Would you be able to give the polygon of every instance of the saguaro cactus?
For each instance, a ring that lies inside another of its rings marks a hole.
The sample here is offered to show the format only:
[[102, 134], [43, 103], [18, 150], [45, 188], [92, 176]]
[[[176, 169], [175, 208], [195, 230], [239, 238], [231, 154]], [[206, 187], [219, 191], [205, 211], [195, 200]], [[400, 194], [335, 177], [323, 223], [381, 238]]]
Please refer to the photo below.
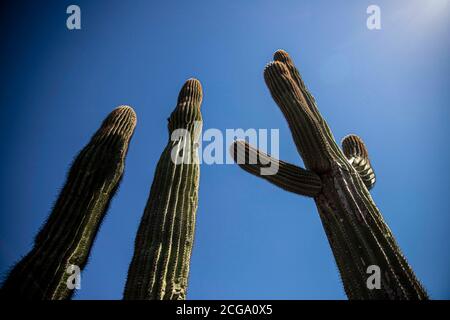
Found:
[[77, 156], [70, 170], [65, 184], [47, 221], [38, 234], [32, 249], [12, 270], [5, 281], [1, 290], [2, 296], [6, 298], [49, 299], [69, 299], [73, 293], [66, 283], [70, 275], [67, 271], [70, 266], [77, 266], [81, 271], [87, 262], [90, 251], [98, 229], [119, 184], [124, 170], [124, 163], [129, 143], [136, 124], [136, 116], [132, 108], [127, 106], [120, 106], [110, 113], [92, 139]]
[[[306, 87], [291, 59], [285, 51], [279, 50], [274, 55], [274, 61], [267, 65], [264, 72], [265, 80], [273, 98], [279, 106], [287, 121], [297, 148], [306, 166], [306, 170], [269, 157], [270, 161], [279, 163], [279, 171], [273, 175], [261, 175], [260, 169], [267, 160], [269, 156], [251, 147], [244, 141], [235, 142], [232, 146], [235, 160], [261, 157], [255, 164], [250, 161], [238, 161], [239, 165], [248, 172], [261, 177], [289, 191], [314, 198], [321, 219], [341, 275], [347, 296], [351, 299], [427, 299], [427, 294], [405, 259], [390, 230], [372, 199], [368, 189], [373, 186], [375, 179], [366, 148], [359, 137], [352, 135], [343, 140], [343, 153], [336, 143], [330, 129], [318, 110], [315, 100]], [[381, 289], [375, 289], [367, 285], [368, 267], [374, 265], [379, 267], [381, 278]]]
[[170, 136], [169, 141], [158, 162], [148, 201], [136, 237], [134, 255], [130, 265], [124, 293], [124, 299], [137, 299], [141, 300], [156, 299], [185, 299], [194, 233], [198, 197], [199, 175], [198, 142], [201, 130], [202, 119], [200, 109], [202, 98], [202, 90], [200, 82], [195, 79], [189, 79], [184, 85], [179, 94], [177, 105], [169, 119], [168, 127]]

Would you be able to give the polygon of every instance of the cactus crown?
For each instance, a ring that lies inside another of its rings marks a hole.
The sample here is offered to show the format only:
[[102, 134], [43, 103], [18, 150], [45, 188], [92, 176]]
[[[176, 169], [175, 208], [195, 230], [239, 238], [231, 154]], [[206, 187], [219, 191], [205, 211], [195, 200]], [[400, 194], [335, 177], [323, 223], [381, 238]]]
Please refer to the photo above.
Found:
[[345, 137], [342, 141], [342, 145], [343, 151], [349, 162], [356, 170], [366, 186], [369, 190], [372, 189], [376, 181], [376, 177], [369, 158], [368, 151], [364, 143], [361, 138], [356, 135], [351, 134]]
[[202, 101], [203, 96], [201, 82], [194, 78], [192, 78], [187, 80], [181, 89], [178, 96], [177, 104], [175, 108], [171, 114], [168, 120], [168, 125], [169, 133], [171, 133], [176, 129], [191, 129], [191, 125], [195, 123], [195, 121], [202, 121], [202, 117], [201, 115], [200, 108]]
[[343, 151], [345, 155], [347, 158], [352, 157], [358, 157], [369, 158], [368, 151], [364, 143], [361, 138], [356, 135], [352, 134], [345, 136], [342, 141], [342, 145]]

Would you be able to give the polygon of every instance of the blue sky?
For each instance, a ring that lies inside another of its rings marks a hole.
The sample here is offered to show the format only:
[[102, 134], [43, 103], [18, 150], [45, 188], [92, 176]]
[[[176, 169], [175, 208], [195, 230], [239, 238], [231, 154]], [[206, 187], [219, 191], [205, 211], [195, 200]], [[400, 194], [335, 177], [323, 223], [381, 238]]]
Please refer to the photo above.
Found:
[[[9, 267], [30, 249], [34, 236], [50, 211], [74, 155], [85, 145], [104, 117], [117, 105], [132, 105], [138, 116], [138, 123], [127, 158], [124, 179], [99, 232], [76, 299], [120, 299], [133, 249], [134, 237], [146, 202], [156, 163], [167, 141], [167, 118], [175, 105], [178, 90], [187, 78], [196, 77], [202, 82], [204, 91], [202, 110], [205, 129], [260, 128], [280, 130], [280, 158], [302, 165], [283, 116], [271, 98], [262, 78], [263, 69], [275, 50], [283, 48], [291, 54], [338, 141], [348, 133], [359, 134], [367, 143], [378, 180], [372, 194], [414, 270], [434, 299], [450, 299], [450, 213], [448, 164], [450, 159], [449, 144], [450, 5], [448, 0], [258, 1], [169, 1], [54, 1], [47, 4], [13, 1], [1, 10], [0, 29], [2, 41], [0, 91], [1, 112], [0, 129], [2, 155], [0, 161], [0, 273], [5, 274]], [[197, 224], [188, 292], [189, 299], [341, 299], [345, 297], [334, 260], [313, 201], [284, 191], [244, 172], [235, 165], [202, 165]], [[82, 30], [70, 31], [66, 28], [66, 7], [71, 4], [80, 5]], [[366, 8], [371, 4], [380, 5], [382, 30], [371, 31], [366, 28]]]

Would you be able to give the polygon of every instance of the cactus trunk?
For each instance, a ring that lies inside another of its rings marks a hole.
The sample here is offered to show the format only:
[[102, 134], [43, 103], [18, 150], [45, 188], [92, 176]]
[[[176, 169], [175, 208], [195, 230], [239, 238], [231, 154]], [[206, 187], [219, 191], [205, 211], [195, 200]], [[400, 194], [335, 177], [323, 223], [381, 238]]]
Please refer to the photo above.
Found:
[[168, 126], [171, 137], [158, 162], [148, 201], [136, 237], [134, 254], [129, 269], [127, 281], [124, 292], [124, 299], [153, 300], [160, 300], [164, 299], [177, 300], [185, 299], [191, 254], [193, 244], [198, 196], [199, 178], [199, 162], [197, 149], [202, 120], [200, 110], [202, 98], [202, 90], [199, 80], [191, 79], [184, 84], [179, 95], [177, 106], [170, 116]]
[[77, 156], [70, 170], [65, 184], [47, 221], [36, 237], [33, 249], [13, 268], [3, 285], [1, 291], [2, 296], [10, 298], [41, 299], [69, 299], [75, 291], [67, 286], [67, 281], [70, 275], [67, 271], [71, 265], [78, 266], [81, 271], [86, 264], [94, 239], [122, 177], [127, 150], [136, 122], [136, 116], [131, 107], [123, 106], [116, 109], [106, 118], [101, 127], [92, 138], [88, 145]]
[[[323, 186], [321, 193], [315, 199], [319, 214], [339, 269], [347, 296], [351, 299], [426, 299], [426, 294], [403, 255], [390, 230], [372, 199], [361, 178], [355, 170], [335, 166], [330, 172], [320, 175]], [[371, 288], [366, 284], [370, 275], [367, 271], [369, 266], [378, 266], [381, 272], [381, 289]]]

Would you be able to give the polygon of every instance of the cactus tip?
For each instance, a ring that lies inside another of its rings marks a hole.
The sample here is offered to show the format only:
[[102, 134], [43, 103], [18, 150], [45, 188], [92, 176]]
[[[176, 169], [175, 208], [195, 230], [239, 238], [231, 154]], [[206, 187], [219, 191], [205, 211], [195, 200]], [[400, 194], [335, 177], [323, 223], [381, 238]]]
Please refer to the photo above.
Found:
[[279, 49], [274, 53], [273, 58], [276, 61], [286, 62], [284, 61], [290, 60], [289, 54], [284, 50], [283, 49]]
[[285, 75], [290, 78], [289, 71], [284, 63], [279, 61], [272, 61], [265, 66], [264, 71], [264, 75], [267, 81], [269, 77], [275, 75], [273, 74]]
[[360, 137], [354, 134], [350, 134], [346, 136], [342, 140], [341, 144], [343, 149], [344, 154], [348, 157], [351, 156], [360, 156], [364, 158], [368, 158], [368, 152], [366, 147], [364, 143]]
[[180, 102], [188, 98], [202, 101], [202, 86], [199, 80], [195, 78], [189, 78], [184, 84], [180, 91], [178, 98], [178, 102]]
[[111, 112], [110, 113], [103, 122], [101, 131], [102, 135], [107, 132], [113, 127], [119, 128], [118, 131], [125, 130], [124, 132], [128, 132], [127, 135], [131, 135], [134, 130], [136, 126], [137, 120], [137, 116], [135, 112], [132, 107], [125, 105], [120, 105]]
[[121, 105], [117, 107], [113, 112], [124, 114], [126, 114], [135, 120], [137, 119], [137, 117], [136, 113], [132, 107], [127, 105]]

